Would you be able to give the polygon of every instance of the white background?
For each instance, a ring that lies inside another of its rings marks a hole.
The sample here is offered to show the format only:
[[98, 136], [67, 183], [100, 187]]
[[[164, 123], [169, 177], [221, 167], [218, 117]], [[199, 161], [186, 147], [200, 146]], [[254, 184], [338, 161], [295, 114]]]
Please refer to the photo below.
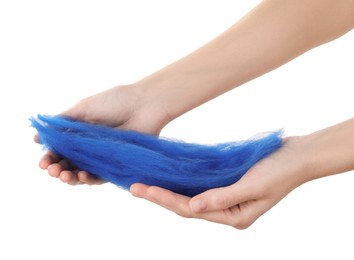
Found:
[[[199, 220], [185, 219], [147, 202], [136, 198], [112, 185], [72, 187], [50, 177], [36, 166], [42, 153], [40, 147], [31, 141], [35, 131], [30, 128], [28, 118], [38, 113], [53, 114], [61, 112], [82, 98], [116, 85], [134, 82], [196, 49], [232, 25], [260, 1], [163, 1], [159, 0], [145, 1], [6, 1], [0, 0], [0, 97], [1, 134], [0, 231], [0, 259], [156, 259], [277, 259], [281, 257], [288, 259], [353, 259], [354, 226], [353, 221], [354, 176], [352, 172], [307, 183], [293, 192], [247, 230], [241, 231], [225, 226]], [[174, 121], [163, 130], [162, 135], [194, 142], [209, 143], [242, 139], [263, 131], [285, 128], [286, 135], [302, 135], [353, 117], [353, 102], [354, 34], [350, 33], [337, 40], [307, 53], [279, 69], [255, 80], [214, 100]]]

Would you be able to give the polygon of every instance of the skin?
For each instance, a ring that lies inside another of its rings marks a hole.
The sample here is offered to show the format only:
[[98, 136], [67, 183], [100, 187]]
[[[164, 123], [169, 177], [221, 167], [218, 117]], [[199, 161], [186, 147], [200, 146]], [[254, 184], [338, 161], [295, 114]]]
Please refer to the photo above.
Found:
[[268, 157], [262, 160], [253, 167], [236, 183], [231, 186], [209, 190], [192, 198], [177, 194], [162, 188], [140, 184], [133, 184], [130, 190], [134, 196], [149, 200], [184, 217], [197, 218], [228, 225], [240, 229], [245, 229], [253, 223], [263, 214], [270, 209], [294, 189], [306, 182], [319, 178], [348, 171], [354, 169], [354, 140], [353, 136], [354, 126], [354, 118], [345, 122], [306, 136], [286, 138], [283, 147]]
[[[108, 125], [112, 127], [129, 130], [133, 130], [154, 135], [158, 135], [163, 127], [170, 121], [167, 115], [161, 108], [158, 113], [150, 112], [159, 109], [154, 103], [147, 99], [145, 100], [143, 93], [136, 88], [128, 85], [115, 87], [93, 96], [83, 99], [74, 106], [61, 114], [83, 121], [98, 124]], [[89, 174], [74, 167], [60, 157], [49, 151], [40, 159], [39, 168], [48, 170], [48, 174], [53, 177], [58, 178], [64, 182], [72, 185], [85, 183], [90, 185], [103, 183], [102, 181]], [[39, 138], [37, 134], [34, 138], [38, 144]]]
[[[81, 101], [62, 114], [80, 120], [158, 135], [164, 126], [179, 116], [215, 97], [266, 73], [286, 63], [307, 51], [339, 37], [354, 28], [354, 0], [264, 0], [234, 25], [219, 36], [192, 53], [131, 85], [115, 87]], [[185, 217], [194, 217], [225, 224], [241, 229], [246, 228], [295, 188], [307, 181], [353, 169], [353, 137], [349, 133], [353, 133], [353, 119], [338, 125], [307, 136], [287, 138], [284, 142], [284, 147], [264, 160], [258, 163], [238, 182], [228, 187], [210, 190], [193, 198], [189, 198], [158, 187], [150, 187], [143, 184], [132, 184], [131, 191], [134, 196], [145, 198]], [[40, 168], [48, 170], [49, 175], [58, 178], [67, 184], [98, 184], [103, 183], [88, 173], [75, 168], [58, 156], [48, 152], [40, 161]], [[338, 158], [337, 154], [343, 155]]]

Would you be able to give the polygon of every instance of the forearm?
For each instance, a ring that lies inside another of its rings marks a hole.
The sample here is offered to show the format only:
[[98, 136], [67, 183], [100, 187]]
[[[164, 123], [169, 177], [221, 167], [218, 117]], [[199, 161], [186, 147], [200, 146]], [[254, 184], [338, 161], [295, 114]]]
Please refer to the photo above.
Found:
[[167, 111], [172, 119], [217, 96], [276, 68], [314, 47], [338, 37], [350, 30], [354, 24], [354, 1], [344, 0], [333, 1], [329, 0], [268, 0], [262, 2], [242, 19], [221, 35], [196, 51], [159, 71], [145, 78], [137, 83], [143, 90], [148, 92], [150, 96], [155, 96], [156, 103], [163, 102], [161, 106]]
[[304, 180], [307, 181], [327, 176], [354, 170], [354, 118], [351, 119], [337, 125], [333, 126], [303, 137], [304, 147], [304, 156], [306, 161], [307, 169], [305, 172]]

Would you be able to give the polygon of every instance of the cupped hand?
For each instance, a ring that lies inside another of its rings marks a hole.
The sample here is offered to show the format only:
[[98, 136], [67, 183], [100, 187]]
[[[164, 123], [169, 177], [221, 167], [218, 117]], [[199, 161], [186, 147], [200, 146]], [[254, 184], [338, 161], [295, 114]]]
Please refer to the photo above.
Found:
[[[90, 97], [83, 99], [71, 108], [61, 114], [80, 121], [110, 126], [126, 130], [134, 130], [140, 132], [154, 135], [158, 135], [164, 126], [169, 122], [169, 118], [163, 108], [159, 107], [158, 102], [154, 102], [150, 96], [140, 88], [134, 85], [128, 85], [115, 87]], [[101, 184], [103, 181], [88, 173], [77, 168], [66, 160], [50, 151], [48, 151], [40, 160], [39, 165], [41, 169], [47, 170], [49, 175], [59, 179], [64, 182], [72, 185], [79, 184]], [[40, 137], [37, 134], [34, 138], [35, 142], [39, 142]]]
[[228, 225], [240, 229], [244, 229], [248, 227], [289, 193], [298, 186], [307, 181], [306, 177], [307, 166], [303, 143], [301, 137], [292, 137], [284, 140], [284, 144], [282, 148], [256, 164], [236, 183], [227, 187], [211, 189], [192, 198], [178, 194], [162, 188], [153, 186], [149, 186], [139, 183], [131, 185], [130, 191], [134, 196], [146, 199], [174, 212], [182, 217], [203, 219], [214, 222]]

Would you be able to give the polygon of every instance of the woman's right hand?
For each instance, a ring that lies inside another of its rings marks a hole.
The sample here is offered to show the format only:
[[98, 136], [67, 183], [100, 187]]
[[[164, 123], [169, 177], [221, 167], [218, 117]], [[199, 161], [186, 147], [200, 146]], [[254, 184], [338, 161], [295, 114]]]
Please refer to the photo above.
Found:
[[[105, 125], [126, 130], [132, 130], [148, 134], [158, 135], [162, 129], [170, 120], [166, 111], [146, 91], [136, 85], [127, 85], [123, 86], [118, 86], [84, 99], [61, 114], [77, 120], [97, 124]], [[87, 184], [91, 185], [104, 183], [99, 179], [87, 172], [77, 168], [69, 163], [68, 161], [48, 150], [45, 155], [40, 159], [39, 166], [42, 169], [47, 170], [49, 175], [59, 179], [64, 182], [72, 185], [79, 184]], [[37, 134], [34, 139], [38, 143], [40, 138]]]

